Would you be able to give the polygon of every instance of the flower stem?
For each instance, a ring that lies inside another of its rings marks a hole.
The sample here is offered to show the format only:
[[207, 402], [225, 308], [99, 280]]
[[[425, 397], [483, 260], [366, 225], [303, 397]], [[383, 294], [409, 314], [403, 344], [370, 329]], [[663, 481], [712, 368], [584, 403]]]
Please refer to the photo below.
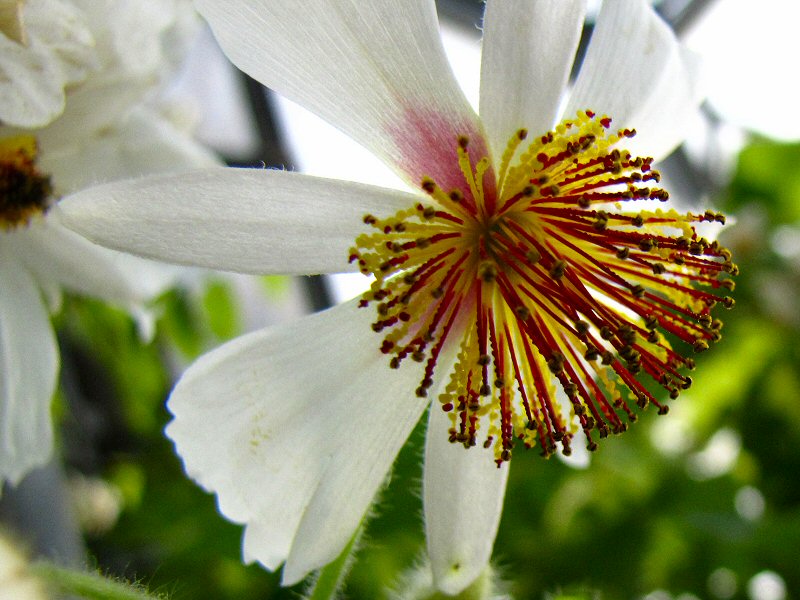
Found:
[[46, 562], [35, 562], [30, 568], [32, 574], [61, 592], [92, 600], [165, 600], [166, 596], [160, 594], [152, 595], [138, 585], [129, 582], [111, 579], [94, 572], [85, 572], [72, 570]]
[[359, 547], [359, 543], [364, 527], [366, 517], [361, 523], [350, 541], [337, 558], [320, 570], [311, 590], [305, 595], [305, 600], [332, 600], [338, 597], [338, 593], [341, 589], [354, 561], [355, 555]]

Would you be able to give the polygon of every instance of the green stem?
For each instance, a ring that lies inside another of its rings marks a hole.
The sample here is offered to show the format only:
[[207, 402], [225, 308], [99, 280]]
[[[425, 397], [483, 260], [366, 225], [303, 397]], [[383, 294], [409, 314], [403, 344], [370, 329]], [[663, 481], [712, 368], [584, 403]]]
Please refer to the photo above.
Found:
[[320, 570], [311, 590], [306, 596], [306, 600], [332, 600], [336, 598], [351, 568], [359, 543], [364, 526], [364, 519], [348, 544], [337, 558]]
[[30, 566], [31, 573], [59, 591], [92, 600], [164, 600], [164, 596], [149, 594], [137, 585], [104, 577], [98, 573], [76, 571], [61, 567], [45, 562], [36, 562]]

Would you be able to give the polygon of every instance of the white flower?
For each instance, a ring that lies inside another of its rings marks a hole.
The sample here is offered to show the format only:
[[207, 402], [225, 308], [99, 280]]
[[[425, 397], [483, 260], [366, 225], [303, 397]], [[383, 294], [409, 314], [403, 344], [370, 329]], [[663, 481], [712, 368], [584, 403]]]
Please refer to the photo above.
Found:
[[30, 568], [30, 560], [6, 532], [0, 530], [0, 599], [33, 600], [45, 600], [51, 596], [44, 582], [35, 577]]
[[69, 0], [0, 0], [0, 123], [26, 127], [38, 127], [49, 123], [63, 111], [66, 87], [84, 79], [96, 65], [93, 36], [81, 11]]
[[[127, 24], [134, 22], [128, 1], [96, 3], [108, 9], [107, 21], [88, 18], [93, 39], [97, 40], [95, 63], [101, 66], [67, 94], [65, 113], [43, 129], [0, 128], [0, 290], [0, 479], [15, 484], [30, 470], [48, 461], [54, 442], [49, 408], [58, 377], [58, 353], [48, 314], [59, 307], [62, 290], [99, 298], [127, 309], [139, 317], [144, 336], [152, 326], [152, 318], [144, 309], [144, 304], [171, 283], [171, 278], [160, 266], [98, 246], [62, 226], [51, 206], [54, 198], [98, 182], [179, 168], [216, 165], [212, 156], [158, 114], [156, 107], [141, 103], [153, 90], [165, 66], [150, 65], [145, 73], [125, 68], [110, 47], [121, 48], [123, 39], [131, 35], [114, 20], [115, 15]], [[147, 20], [139, 18], [136, 38], [150, 38], [150, 46], [159, 46], [161, 36], [169, 33], [170, 25], [158, 20], [147, 30]], [[149, 14], [157, 9], [157, 3], [143, 3], [140, 12]], [[162, 3], [165, 10], [175, 3]]]
[[[483, 209], [496, 184], [490, 174], [503, 172], [504, 149], [521, 143], [523, 127], [537, 140], [558, 121], [584, 18], [585, 2], [573, 0], [488, 0], [484, 25], [480, 119], [473, 112], [455, 82], [442, 50], [433, 0], [301, 0], [196, 1], [231, 60], [266, 85], [327, 119], [384, 160], [420, 193], [410, 194], [353, 183], [267, 170], [206, 170], [102, 186], [70, 197], [60, 206], [66, 224], [99, 244], [185, 264], [252, 273], [328, 273], [356, 269], [346, 258], [372, 260], [368, 255], [402, 247], [424, 249], [434, 238], [415, 239], [398, 224], [422, 231], [435, 210], [467, 198], [466, 204]], [[220, 510], [231, 520], [245, 524], [244, 556], [274, 570], [283, 563], [283, 584], [292, 584], [336, 557], [350, 539], [388, 473], [395, 456], [429, 403], [423, 396], [473, 391], [478, 367], [453, 368], [458, 352], [474, 353], [488, 341], [461, 344], [434, 315], [436, 305], [451, 311], [454, 332], [469, 330], [462, 318], [474, 304], [464, 298], [464, 310], [445, 291], [433, 289], [433, 299], [416, 301], [409, 328], [392, 330], [383, 345], [388, 354], [400, 352], [399, 342], [420, 332], [423, 321], [436, 330], [439, 349], [416, 337], [422, 365], [407, 361], [392, 371], [373, 331], [375, 313], [350, 302], [292, 324], [248, 334], [202, 357], [181, 377], [168, 402], [174, 418], [167, 430], [192, 477], [218, 496]], [[638, 136], [625, 144], [659, 158], [680, 142], [698, 101], [694, 64], [645, 1], [615, 0], [604, 4], [582, 67], [566, 103], [565, 115], [586, 109], [613, 116], [615, 126], [638, 129]], [[497, 468], [493, 459], [507, 459], [495, 438], [495, 451], [467, 450], [448, 442], [448, 429], [459, 442], [458, 424], [434, 402], [429, 418], [423, 490], [427, 542], [436, 587], [450, 594], [461, 591], [482, 572], [490, 556], [500, 516], [508, 467]], [[497, 392], [487, 391], [498, 414], [519, 419], [504, 402], [514, 380], [498, 377]], [[387, 280], [376, 266], [379, 282], [366, 301], [401, 288], [403, 273]], [[557, 429], [568, 443], [572, 435], [555, 412], [545, 436]], [[604, 129], [583, 112], [580, 127]], [[403, 322], [406, 317], [388, 306], [381, 310]], [[370, 224], [390, 232], [366, 236]], [[492, 346], [494, 365], [506, 350]], [[505, 443], [511, 429], [495, 430]], [[486, 269], [480, 275], [489, 283], [495, 276]], [[598, 139], [579, 138], [589, 149]], [[661, 191], [648, 192], [652, 198], [665, 199]], [[442, 192], [456, 189], [455, 200]]]

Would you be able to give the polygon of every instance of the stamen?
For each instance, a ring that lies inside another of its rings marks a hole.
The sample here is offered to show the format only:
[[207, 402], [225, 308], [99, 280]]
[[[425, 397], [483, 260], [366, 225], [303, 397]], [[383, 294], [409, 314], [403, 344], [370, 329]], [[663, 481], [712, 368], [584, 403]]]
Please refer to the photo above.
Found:
[[0, 227], [8, 230], [27, 225], [34, 215], [44, 213], [49, 208], [52, 190], [49, 177], [41, 174], [35, 164], [37, 152], [35, 137], [22, 135], [0, 140]]
[[[380, 351], [390, 356], [390, 366], [397, 368], [409, 357], [426, 366], [416, 393], [422, 397], [439, 388], [438, 403], [451, 419], [449, 439], [468, 448], [479, 444], [492, 449], [498, 466], [510, 459], [516, 442], [528, 448], [538, 445], [547, 457], [559, 446], [569, 455], [575, 434], [581, 431], [590, 450], [597, 449], [597, 440], [622, 431], [650, 404], [662, 415], [669, 409], [654, 396], [651, 380], [673, 400], [692, 383], [680, 370], [694, 368], [694, 361], [682, 354], [705, 350], [720, 338], [721, 322], [710, 315], [716, 304], [732, 306], [733, 300], [717, 293], [731, 291], [736, 268], [728, 250], [697, 235], [694, 223], [725, 221], [715, 212], [681, 214], [658, 207], [669, 198], [649, 157], [634, 157], [622, 147], [635, 130], [611, 130], [611, 119], [586, 110], [530, 141], [526, 129], [514, 133], [502, 155], [495, 186], [483, 185], [493, 177], [488, 156], [470, 156], [469, 139], [464, 135], [453, 141], [463, 181], [461, 189], [444, 190], [429, 176], [419, 182], [427, 201], [385, 219], [367, 215], [363, 221], [376, 232], [358, 236], [349, 258], [376, 279], [360, 306], [376, 305], [377, 317], [372, 327], [384, 336]], [[557, 386], [567, 395], [564, 407], [556, 397]]]

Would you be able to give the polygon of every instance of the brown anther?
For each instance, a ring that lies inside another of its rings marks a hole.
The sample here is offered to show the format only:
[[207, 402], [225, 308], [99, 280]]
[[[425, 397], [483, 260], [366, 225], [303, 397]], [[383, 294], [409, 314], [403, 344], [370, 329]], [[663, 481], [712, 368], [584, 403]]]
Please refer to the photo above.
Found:
[[734, 307], [735, 305], [735, 301], [732, 297], [728, 296], [724, 297], [720, 300], [720, 301], [726, 309], [730, 309]]
[[479, 275], [485, 283], [490, 283], [495, 281], [497, 273], [497, 269], [494, 263], [488, 262], [484, 262], [479, 268]]
[[652, 330], [656, 329], [659, 325], [659, 320], [657, 316], [653, 315], [648, 315], [645, 319], [645, 326], [648, 330]]
[[563, 388], [568, 397], [573, 398], [577, 396], [578, 386], [573, 382], [569, 382], [563, 386]]
[[597, 211], [595, 220], [592, 224], [593, 228], [599, 231], [602, 231], [606, 229], [608, 221], [608, 216], [606, 212], [601, 210], [602, 211]]
[[551, 356], [547, 361], [548, 368], [550, 369], [552, 373], [557, 374], [561, 372], [563, 368], [564, 358], [563, 354], [558, 351], [554, 351]]
[[651, 268], [654, 274], [657, 275], [661, 275], [665, 273], [666, 271], [666, 267], [661, 263], [652, 263]]
[[709, 347], [708, 343], [703, 339], [696, 339], [693, 344], [693, 350], [697, 353], [702, 352], [708, 349]]
[[423, 362], [425, 355], [421, 350], [415, 350], [411, 355], [412, 359], [416, 362]]
[[620, 326], [617, 330], [617, 334], [620, 340], [624, 342], [629, 345], [634, 343], [636, 339], [636, 331], [627, 323]]
[[439, 299], [443, 297], [444, 293], [444, 289], [441, 287], [435, 287], [431, 292], [431, 296], [436, 299]]
[[435, 216], [436, 212], [435, 208], [431, 207], [425, 207], [422, 213], [424, 218], [428, 220], [432, 219]]
[[464, 199], [463, 193], [457, 189], [453, 189], [449, 194], [450, 200], [459, 205]]
[[534, 187], [529, 185], [529, 186], [524, 187], [522, 191], [522, 195], [526, 197], [530, 197], [534, 195], [535, 191]]
[[520, 141], [525, 140], [527, 137], [528, 133], [527, 129], [522, 128], [517, 131], [517, 136]]
[[617, 250], [616, 254], [617, 258], [624, 260], [628, 259], [629, 258], [630, 250], [628, 247], [624, 247]]
[[600, 355], [600, 351], [595, 347], [591, 345], [587, 345], [587, 349], [584, 355], [584, 358], [589, 361], [595, 361]]
[[605, 325], [600, 328], [599, 332], [602, 339], [607, 340], [611, 339], [613, 335], [612, 331], [611, 331], [610, 327], [609, 327]]
[[659, 415], [664, 415], [668, 414], [669, 410], [669, 408], [667, 405], [663, 405], [659, 407], [658, 412]]
[[424, 249], [430, 246], [430, 239], [428, 238], [417, 238], [415, 241], [417, 248]]
[[564, 260], [560, 260], [555, 261], [549, 270], [549, 274], [552, 278], [557, 280], [564, 276], [566, 264]]
[[459, 136], [458, 139], [458, 144], [461, 149], [466, 150], [469, 144], [469, 138], [466, 136]]
[[487, 366], [490, 362], [490, 356], [485, 354], [482, 354], [478, 359], [477, 363], [482, 366]]
[[520, 305], [516, 307], [515, 306], [514, 311], [517, 317], [521, 320], [526, 321], [530, 316], [530, 311], [524, 306]]
[[631, 291], [634, 297], [638, 298], [642, 298], [643, 297], [645, 293], [645, 289], [642, 285], [638, 284], [635, 285], [631, 287]]
[[641, 214], [635, 217], [631, 220], [631, 224], [638, 228], [638, 227], [642, 227], [644, 223], [644, 219]]
[[580, 195], [582, 196], [578, 197], [577, 203], [580, 208], [587, 209], [590, 207], [590, 200], [587, 196], [583, 195]]
[[610, 365], [614, 363], [615, 358], [612, 352], [606, 350], [606, 351], [601, 352], [600, 357], [601, 355], [601, 361], [603, 365]]
[[590, 328], [590, 324], [588, 322], [581, 320], [577, 320], [574, 325], [575, 325], [576, 332], [578, 336], [584, 336], [588, 332]]

